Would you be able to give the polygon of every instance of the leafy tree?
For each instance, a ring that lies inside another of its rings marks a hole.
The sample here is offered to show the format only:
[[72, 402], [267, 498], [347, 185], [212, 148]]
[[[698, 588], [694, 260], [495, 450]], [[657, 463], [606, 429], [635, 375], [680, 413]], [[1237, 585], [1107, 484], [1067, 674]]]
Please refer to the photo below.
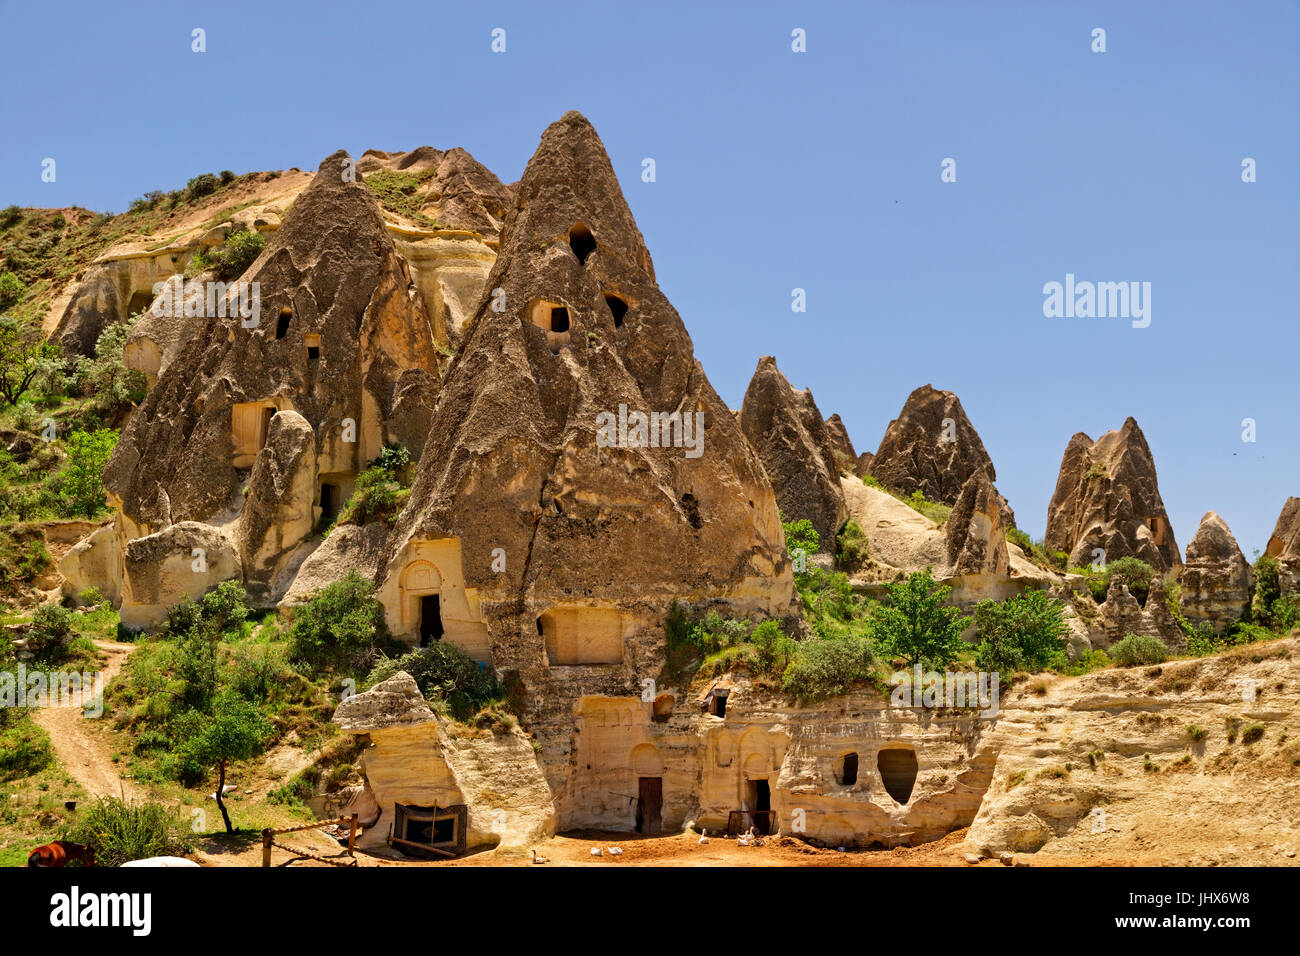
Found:
[[119, 432], [109, 429], [102, 429], [92, 432], [77, 430], [70, 435], [67, 442], [67, 465], [60, 476], [60, 487], [72, 513], [91, 518], [106, 505], [106, 500], [102, 479], [103, 471], [117, 442]]
[[975, 657], [980, 669], [1007, 674], [1017, 670], [1041, 670], [1060, 657], [1065, 648], [1065, 637], [1069, 630], [1064, 619], [1065, 604], [1052, 598], [1043, 590], [1031, 590], [1001, 602], [989, 600], [979, 602], [974, 609], [974, 618], [980, 642]]
[[231, 762], [251, 759], [261, 753], [266, 740], [272, 735], [273, 728], [252, 704], [234, 695], [225, 695], [217, 701], [213, 714], [205, 715], [192, 710], [178, 718], [175, 738], [185, 741], [182, 746], [185, 755], [204, 768], [217, 767], [218, 777], [215, 798], [228, 834], [233, 834], [234, 830], [223, 798], [227, 769]]
[[39, 329], [27, 326], [14, 317], [0, 317], [0, 396], [11, 406], [15, 406], [41, 370], [41, 363], [57, 352], [56, 347], [42, 341]]
[[0, 275], [0, 310], [8, 309], [19, 301], [26, 291], [26, 285], [13, 272], [6, 272]]
[[132, 327], [139, 318], [138, 314], [120, 322], [114, 323], [105, 328], [95, 344], [95, 358], [83, 358], [78, 362], [76, 374], [80, 389], [85, 394], [92, 396], [93, 405], [101, 411], [110, 414], [141, 399], [146, 392], [146, 380], [143, 374], [126, 366], [124, 360], [124, 347]]
[[376, 640], [387, 635], [383, 607], [375, 598], [373, 585], [352, 569], [345, 577], [318, 590], [309, 601], [296, 611], [289, 633], [293, 658], [318, 667], [331, 666], [348, 669], [368, 668], [374, 657]]
[[238, 633], [248, 617], [245, 590], [236, 581], [226, 581], [209, 591], [197, 602], [184, 600], [169, 611], [161, 633], [174, 640], [178, 650], [177, 675], [183, 684], [182, 699], [188, 707], [205, 713], [210, 711], [218, 694], [220, 685], [220, 645], [225, 639]]
[[56, 662], [63, 656], [76, 634], [72, 612], [58, 604], [43, 604], [34, 613], [31, 627], [27, 635], [27, 648], [39, 662]]
[[769, 619], [757, 625], [749, 635], [748, 640], [755, 648], [759, 670], [764, 673], [779, 674], [784, 672], [795, 655], [799, 645], [785, 634], [777, 621]]
[[380, 454], [368, 464], [368, 469], [378, 468], [384, 471], [391, 477], [400, 481], [413, 461], [409, 449], [398, 442], [391, 442], [386, 444]]
[[913, 572], [905, 582], [885, 584], [886, 595], [881, 604], [874, 609], [869, 621], [870, 633], [881, 647], [905, 659], [909, 665], [921, 664], [934, 667], [943, 667], [956, 660], [964, 643], [961, 636], [970, 620], [961, 616], [960, 611], [945, 604], [952, 589], [935, 582], [928, 567], [924, 572]]

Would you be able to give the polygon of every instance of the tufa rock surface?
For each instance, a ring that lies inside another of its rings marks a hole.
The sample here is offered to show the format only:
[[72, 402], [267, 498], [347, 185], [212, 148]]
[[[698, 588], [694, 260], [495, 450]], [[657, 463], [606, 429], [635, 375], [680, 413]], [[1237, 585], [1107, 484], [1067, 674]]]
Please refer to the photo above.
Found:
[[740, 416], [741, 429], [751, 445], [757, 452], [774, 490], [783, 521], [809, 520], [819, 535], [822, 552], [834, 552], [836, 532], [848, 517], [840, 482], [834, 444], [809, 389], [795, 391], [780, 371], [773, 356], [761, 358], [745, 395]]
[[1094, 561], [1093, 549], [1103, 549], [1105, 562], [1128, 556], [1142, 559], [1161, 572], [1179, 567], [1182, 563], [1169, 520], [1159, 493], [1154, 462], [1148, 444], [1136, 421], [1130, 416], [1120, 430], [1107, 432], [1094, 442], [1083, 432], [1072, 437], [1063, 457], [1056, 488], [1049, 506], [1045, 543], [1047, 550], [1068, 552], [1070, 565], [1084, 566]]
[[1252, 571], [1227, 525], [1219, 515], [1211, 511], [1204, 515], [1196, 533], [1188, 547], [1181, 577], [1181, 603], [1184, 616], [1193, 623], [1209, 623], [1217, 634], [1222, 634], [1231, 623], [1241, 618], [1249, 608], [1253, 591]]
[[[286, 583], [273, 580], [308, 536], [318, 515], [322, 483], [341, 493], [389, 441], [398, 441], [419, 456], [436, 392], [438, 364], [429, 319], [403, 259], [397, 253], [372, 195], [362, 183], [344, 181], [345, 152], [326, 158], [258, 259], [199, 316], [185, 318], [196, 330], [184, 338], [126, 428], [104, 473], [110, 502], [119, 509], [118, 531], [123, 543], [187, 520], [233, 527], [253, 601], [270, 600]], [[239, 290], [257, 284], [261, 300], [246, 318], [239, 310]]]
[[839, 470], [844, 473], [855, 474], [858, 466], [859, 457], [854, 448], [845, 426], [838, 413], [831, 415], [825, 422], [825, 427]]
[[[909, 395], [898, 417], [890, 423], [872, 461], [866, 465], [874, 477], [889, 490], [907, 496], [918, 490], [931, 500], [953, 505], [970, 477], [980, 470], [985, 471], [990, 481], [996, 481], [996, 469], [955, 393], [936, 389], [927, 384], [916, 389]], [[1004, 526], [1015, 527], [1014, 515], [1003, 497], [1000, 502]]]
[[1283, 596], [1300, 596], [1300, 497], [1289, 497], [1285, 504], [1266, 547], [1266, 554], [1278, 560], [1279, 568], [1279, 582]]
[[964, 485], [944, 526], [945, 538], [951, 573], [955, 575], [981, 574], [1004, 575], [1009, 574], [1009, 557], [1001, 513], [1002, 501], [985, 471], [981, 469], [971, 476]]
[[[503, 294], [483, 297], [444, 380], [409, 500], [390, 537], [377, 586], [393, 633], [413, 643], [436, 620], [445, 636], [523, 688], [532, 724], [546, 743], [548, 720], [567, 738], [575, 694], [635, 694], [638, 674], [658, 673], [663, 653], [662, 621], [672, 602], [724, 603], [737, 615], [785, 614], [793, 599], [793, 579], [771, 486], [758, 459], [700, 367], [683, 323], [655, 283], [652, 262], [598, 136], [582, 115], [571, 111], [546, 130], [522, 177], [488, 284]], [[557, 742], [546, 764], [558, 788], [570, 768]], [[639, 416], [676, 416], [679, 426], [651, 432]], [[437, 611], [423, 596], [438, 594]]]

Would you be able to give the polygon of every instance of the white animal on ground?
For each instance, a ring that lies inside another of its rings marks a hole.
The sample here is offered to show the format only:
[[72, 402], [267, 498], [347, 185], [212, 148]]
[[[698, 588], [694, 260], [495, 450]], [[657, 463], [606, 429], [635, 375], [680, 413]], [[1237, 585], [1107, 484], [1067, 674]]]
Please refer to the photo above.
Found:
[[534, 848], [532, 851], [532, 862], [535, 864], [545, 864], [550, 862], [548, 858], [539, 855]]
[[594, 847], [589, 850], [591, 856], [603, 856], [603, 850], [598, 847]]
[[618, 847], [608, 847], [608, 853], [615, 856], [624, 854], [622, 848]]

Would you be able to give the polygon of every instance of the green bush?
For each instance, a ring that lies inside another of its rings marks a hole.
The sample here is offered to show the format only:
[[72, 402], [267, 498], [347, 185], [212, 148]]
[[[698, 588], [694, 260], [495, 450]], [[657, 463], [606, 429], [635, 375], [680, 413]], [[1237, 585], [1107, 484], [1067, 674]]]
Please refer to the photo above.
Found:
[[27, 647], [37, 661], [44, 663], [56, 663], [64, 657], [76, 634], [73, 624], [73, 615], [71, 611], [57, 604], [44, 604], [37, 608], [27, 638]]
[[215, 192], [220, 184], [218, 178], [210, 173], [204, 173], [190, 179], [187, 183], [181, 195], [184, 201], [192, 201]]
[[369, 463], [368, 469], [380, 469], [396, 480], [401, 480], [406, 474], [412, 462], [412, 455], [406, 447], [397, 442], [391, 442], [386, 444], [379, 455]]
[[399, 671], [406, 671], [414, 680], [427, 700], [436, 703], [441, 702], [449, 713], [458, 720], [467, 721], [482, 709], [500, 702], [504, 697], [504, 691], [491, 668], [474, 661], [462, 649], [444, 641], [437, 641], [395, 658], [381, 660], [372, 670], [365, 681], [369, 687], [391, 677]]
[[22, 208], [16, 205], [11, 205], [0, 210], [0, 229], [8, 229], [22, 220], [23, 216], [23, 212]]
[[5, 310], [18, 303], [26, 292], [26, 285], [13, 272], [6, 272], [0, 275], [0, 311]]
[[221, 657], [219, 649], [222, 642], [239, 634], [242, 630], [248, 615], [245, 591], [238, 582], [227, 580], [208, 592], [198, 601], [183, 600], [169, 611], [160, 632], [160, 637], [173, 640], [177, 653], [174, 661], [176, 678], [181, 682], [180, 700], [183, 706], [206, 713], [210, 711], [221, 689]]
[[1068, 629], [1064, 619], [1065, 604], [1049, 596], [1045, 590], [1031, 590], [1001, 602], [988, 600], [979, 602], [973, 610], [979, 641], [975, 660], [979, 668], [1008, 675], [1019, 670], [1042, 670], [1050, 664], [1063, 661]]
[[289, 633], [292, 658], [315, 667], [333, 667], [351, 671], [370, 670], [377, 652], [375, 642], [387, 636], [383, 606], [373, 596], [374, 586], [352, 569], [347, 576], [320, 589], [301, 607], [296, 610]]
[[112, 797], [100, 799], [81, 811], [75, 823], [65, 831], [64, 839], [93, 846], [97, 865], [115, 867], [126, 862], [158, 856], [181, 855], [190, 849], [179, 810], [150, 802], [132, 804]]
[[820, 536], [808, 519], [800, 519], [793, 522], [783, 522], [782, 526], [785, 533], [787, 550], [793, 559], [796, 551], [802, 550], [805, 555], [810, 557], [818, 552], [820, 547]]
[[870, 557], [869, 543], [867, 537], [858, 524], [850, 518], [839, 532], [836, 539], [836, 565], [839, 569], [852, 572], [864, 566]]
[[876, 679], [878, 662], [871, 641], [860, 635], [832, 638], [815, 638], [801, 642], [783, 677], [782, 690], [804, 702], [823, 700], [844, 694], [856, 686], [871, 683]]
[[1162, 663], [1168, 658], [1168, 649], [1164, 642], [1154, 636], [1130, 634], [1111, 646], [1109, 656], [1118, 664], [1122, 666]]
[[364, 524], [378, 520], [394, 521], [410, 493], [383, 467], [375, 466], [367, 469], [358, 477], [354, 492], [337, 519], [337, 524]]
[[909, 666], [920, 663], [927, 667], [942, 669], [955, 660], [965, 645], [961, 635], [971, 619], [960, 616], [960, 611], [945, 604], [953, 589], [937, 584], [928, 569], [923, 572], [913, 572], [904, 583], [885, 584], [886, 595], [881, 604], [873, 610], [868, 625], [870, 634], [881, 648], [904, 658]]
[[266, 239], [262, 234], [254, 230], [244, 229], [231, 234], [220, 247], [208, 254], [207, 258], [214, 269], [219, 280], [227, 282], [239, 278], [258, 257], [265, 247]]
[[24, 711], [6, 709], [6, 718], [13, 723], [0, 724], [0, 782], [29, 777], [52, 765], [54, 758], [48, 734], [31, 720]]

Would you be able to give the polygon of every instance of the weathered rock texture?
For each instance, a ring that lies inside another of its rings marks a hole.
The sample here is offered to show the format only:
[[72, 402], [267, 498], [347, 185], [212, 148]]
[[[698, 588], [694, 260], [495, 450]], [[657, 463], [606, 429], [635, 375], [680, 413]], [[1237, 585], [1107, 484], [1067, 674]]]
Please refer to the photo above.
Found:
[[[1004, 690], [998, 721], [979, 740], [998, 753], [995, 772], [968, 835], [969, 849], [991, 855], [1006, 852], [1035, 854], [1030, 862], [1060, 863], [1113, 861], [1115, 865], [1294, 865], [1300, 842], [1300, 777], [1292, 764], [1300, 750], [1293, 738], [1300, 712], [1300, 640], [1292, 638], [1262, 650], [1255, 646], [1220, 655], [1166, 663], [1154, 678], [1149, 667], [1103, 669], [1078, 678], [1053, 678], [1043, 694], [1027, 686]], [[1258, 723], [1263, 736], [1248, 744], [1240, 729]], [[1243, 700], [1242, 687], [1268, 688], [1252, 700]], [[1196, 740], [1187, 731], [1193, 724], [1205, 733]]]
[[1279, 566], [1279, 581], [1283, 596], [1300, 596], [1300, 497], [1289, 497], [1282, 510], [1266, 548], [1266, 554], [1277, 559]]
[[979, 470], [967, 480], [944, 526], [947, 553], [953, 574], [963, 575], [976, 574], [1006, 575], [1009, 571], [1009, 557], [1000, 509], [1002, 502], [985, 471]]
[[[724, 605], [728, 613], [760, 617], [789, 611], [794, 585], [771, 486], [756, 455], [700, 368], [681, 320], [656, 285], [651, 260], [596, 133], [582, 116], [571, 112], [547, 129], [519, 184], [517, 201], [506, 219], [501, 252], [487, 285], [503, 295], [484, 298], [446, 375], [411, 495], [390, 539], [377, 590], [393, 633], [415, 642], [437, 613], [444, 639], [493, 664], [527, 701], [529, 725], [542, 743], [547, 776], [558, 794], [572, 773], [569, 742], [575, 700], [584, 695], [632, 696], [663, 667], [663, 619], [673, 601]], [[642, 443], [634, 414], [677, 415], [691, 427], [690, 441], [656, 429], [654, 447]], [[610, 428], [621, 412], [630, 429]]]
[[1181, 577], [1181, 605], [1184, 616], [1193, 623], [1209, 623], [1219, 635], [1249, 610], [1253, 591], [1252, 571], [1227, 525], [1220, 516], [1211, 511], [1204, 515], [1196, 533], [1188, 547]]
[[[990, 481], [996, 481], [996, 470], [956, 394], [926, 385], [913, 390], [896, 420], [891, 421], [869, 467], [870, 473], [888, 489], [905, 496], [920, 490], [927, 499], [951, 505], [955, 503], [964, 485], [978, 471], [985, 471]], [[1014, 515], [1004, 498], [999, 498], [1004, 527], [1015, 527]]]
[[780, 371], [773, 356], [761, 358], [745, 395], [740, 417], [740, 424], [745, 436], [758, 454], [773, 488], [783, 521], [809, 520], [819, 535], [821, 550], [834, 553], [835, 535], [847, 516], [839, 479], [839, 468], [832, 439], [809, 390], [795, 391]]
[[[247, 319], [238, 312], [235, 287], [218, 307], [184, 320], [196, 326], [164, 368], [139, 411], [130, 420], [104, 474], [110, 500], [119, 510], [117, 532], [121, 545], [181, 522], [196, 521], [232, 528], [254, 603], [273, 602], [289, 583], [279, 573], [291, 565], [321, 512], [321, 488], [328, 484], [336, 504], [350, 488], [358, 472], [391, 440], [420, 455], [437, 386], [437, 353], [423, 303], [387, 231], [374, 198], [363, 184], [344, 180], [345, 152], [329, 156], [242, 280], [260, 288], [260, 311]], [[139, 589], [123, 587], [124, 603]]]
[[366, 829], [357, 845], [374, 849], [387, 844], [397, 804], [445, 808], [464, 804], [467, 810], [467, 847], [530, 845], [555, 833], [555, 818], [551, 793], [529, 739], [516, 727], [502, 733], [472, 733], [463, 726], [453, 728], [431, 712], [412, 678], [403, 671], [363, 693], [344, 700], [337, 709], [333, 720], [347, 733], [368, 735], [370, 746], [363, 752], [361, 764], [369, 793], [379, 809], [378, 822]]
[[835, 461], [841, 472], [852, 474], [856, 473], [859, 457], [854, 448], [845, 426], [838, 413], [831, 415], [824, 423], [828, 438], [834, 453]]
[[1045, 540], [1047, 550], [1068, 552], [1071, 565], [1085, 566], [1095, 561], [1094, 549], [1102, 549], [1105, 562], [1128, 556], [1142, 559], [1161, 572], [1180, 567], [1181, 559], [1170, 522], [1159, 493], [1154, 462], [1148, 444], [1136, 421], [1130, 416], [1120, 430], [1107, 432], [1094, 442], [1083, 432], [1072, 437], [1063, 456], [1057, 485], [1049, 507]]

